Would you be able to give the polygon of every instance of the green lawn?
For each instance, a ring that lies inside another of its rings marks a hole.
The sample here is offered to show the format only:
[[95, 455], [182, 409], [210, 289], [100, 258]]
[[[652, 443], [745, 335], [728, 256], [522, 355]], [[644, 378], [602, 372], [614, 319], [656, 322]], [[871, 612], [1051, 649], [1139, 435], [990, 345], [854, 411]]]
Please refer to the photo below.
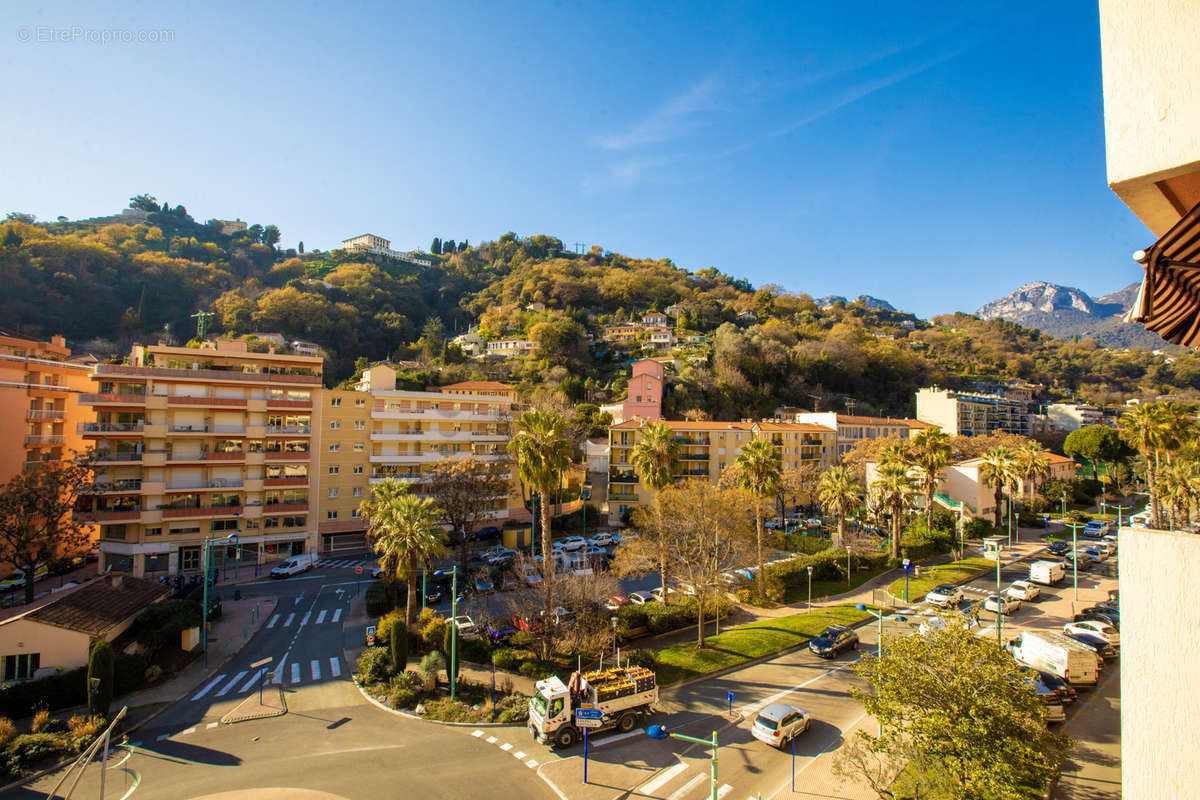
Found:
[[[957, 583], [981, 573], [995, 568], [995, 561], [983, 558], [969, 558], [932, 567], [921, 566], [921, 577], [909, 578], [908, 595], [909, 602], [917, 602], [932, 588], [943, 583]], [[904, 597], [905, 578], [901, 577], [888, 586], [890, 593], [897, 597]]]
[[656, 653], [658, 684], [665, 685], [737, 665], [746, 661], [776, 652], [810, 639], [831, 624], [854, 624], [870, 615], [849, 605], [817, 610], [810, 614], [797, 614], [750, 623], [723, 631], [720, 635], [707, 637], [704, 649], [697, 649], [694, 640], [673, 645]]
[[[815, 602], [823, 597], [841, 594], [855, 589], [883, 572], [887, 571], [887, 567], [876, 570], [865, 569], [856, 570], [852, 573], [850, 582], [842, 580], [812, 582], [812, 597]], [[787, 588], [783, 603], [788, 604], [807, 602], [809, 596], [807, 579], [801, 585]]]

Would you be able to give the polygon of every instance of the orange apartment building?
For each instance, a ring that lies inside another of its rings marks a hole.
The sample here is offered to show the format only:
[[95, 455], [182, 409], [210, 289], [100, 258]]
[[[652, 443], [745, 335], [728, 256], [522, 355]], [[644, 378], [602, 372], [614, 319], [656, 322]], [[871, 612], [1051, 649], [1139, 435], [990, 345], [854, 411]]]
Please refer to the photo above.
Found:
[[[313, 449], [314, 431], [321, 428], [322, 358], [248, 351], [244, 342], [218, 339], [199, 348], [134, 346], [127, 365], [97, 364], [92, 371], [93, 391], [78, 400], [95, 410], [95, 422], [80, 422], [77, 430], [96, 447], [96, 489], [79, 515], [100, 527], [101, 568], [142, 576], [196, 572], [201, 567], [201, 548], [208, 537], [223, 544], [212, 549], [215, 569], [258, 571], [259, 566], [294, 554], [317, 551], [316, 495], [319, 483]], [[231, 533], [239, 535], [236, 547], [224, 544]]]
[[77, 403], [80, 394], [91, 391], [91, 359], [74, 358], [63, 337], [54, 335], [49, 342], [35, 341], [0, 331], [0, 417], [6, 424], [0, 426], [0, 483], [5, 482], [24, 469], [36, 467], [41, 462], [52, 461], [85, 449], [85, 440], [78, 430], [78, 424], [94, 418], [93, 408]]

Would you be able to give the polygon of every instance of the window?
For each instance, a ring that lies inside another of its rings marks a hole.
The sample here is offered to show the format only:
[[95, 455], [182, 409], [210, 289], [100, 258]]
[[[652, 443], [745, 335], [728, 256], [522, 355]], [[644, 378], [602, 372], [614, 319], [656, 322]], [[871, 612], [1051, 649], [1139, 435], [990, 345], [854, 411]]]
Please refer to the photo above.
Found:
[[362, 465], [353, 465], [353, 475], [359, 475], [363, 474], [364, 469]]
[[327, 520], [337, 520], [338, 516], [338, 511], [327, 511]]
[[357, 519], [362, 519], [361, 511], [356, 508], [351, 511], [352, 518]]
[[362, 487], [353, 487], [352, 492], [352, 497], [363, 497], [363, 491]]
[[162, 536], [162, 527], [149, 527], [144, 529], [144, 536], [148, 537], [155, 536]]
[[339, 488], [329, 488], [327, 495], [330, 498], [337, 498], [339, 495]]
[[366, 422], [363, 420], [355, 420], [355, 430], [361, 431], [365, 430]]
[[199, 534], [200, 530], [199, 525], [193, 526], [173, 527], [169, 530], [170, 535], [189, 534]]
[[187, 571], [200, 569], [200, 547], [195, 546], [193, 547], [181, 547], [179, 550], [180, 569]]
[[364, 408], [366, 403], [365, 398], [355, 398], [355, 407], [360, 408]]
[[341, 397], [331, 397], [330, 406], [336, 408], [341, 407]]
[[234, 519], [235, 520], [213, 520], [211, 523], [211, 529], [213, 532], [236, 531], [238, 530], [238, 520]]
[[328, 475], [338, 475], [340, 471], [340, 467], [337, 465], [330, 465], [328, 468]]
[[359, 453], [364, 452], [364, 443], [354, 443], [354, 452]]
[[40, 667], [40, 653], [25, 653], [21, 654], [4, 656], [4, 662], [3, 681], [29, 680]]
[[330, 421], [330, 430], [340, 430], [341, 428], [340, 420], [335, 419]]
[[340, 443], [331, 443], [329, 446], [329, 453], [336, 453], [340, 452]]

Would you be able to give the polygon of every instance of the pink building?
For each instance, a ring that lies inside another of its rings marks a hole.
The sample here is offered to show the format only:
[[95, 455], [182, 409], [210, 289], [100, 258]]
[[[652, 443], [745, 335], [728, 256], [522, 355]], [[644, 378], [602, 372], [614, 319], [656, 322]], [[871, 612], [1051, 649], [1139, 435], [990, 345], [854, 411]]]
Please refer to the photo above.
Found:
[[624, 420], [630, 420], [636, 417], [649, 420], [662, 419], [662, 409], [664, 370], [663, 364], [651, 359], [642, 359], [632, 364], [627, 397], [623, 404], [622, 412]]

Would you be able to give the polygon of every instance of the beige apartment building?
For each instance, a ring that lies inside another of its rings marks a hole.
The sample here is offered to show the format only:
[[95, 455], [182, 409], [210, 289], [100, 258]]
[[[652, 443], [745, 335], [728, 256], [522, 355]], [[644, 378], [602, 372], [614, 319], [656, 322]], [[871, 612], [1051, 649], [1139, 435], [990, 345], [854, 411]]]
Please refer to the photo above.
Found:
[[1029, 436], [1032, 430], [1032, 420], [1026, 401], [999, 394], [988, 394], [950, 390], [933, 387], [919, 390], [916, 394], [916, 415], [918, 421], [934, 425], [951, 435], [980, 436], [1001, 432]]
[[[716, 486], [723, 471], [733, 464], [744, 445], [755, 438], [767, 437], [777, 446], [785, 469], [798, 469], [805, 466], [826, 467], [836, 460], [836, 432], [833, 428], [809, 423], [773, 421], [705, 422], [666, 420], [680, 446], [680, 478], [704, 479]], [[626, 513], [653, 500], [653, 492], [642, 485], [630, 461], [634, 447], [640, 439], [645, 420], [629, 420], [610, 427], [609, 437], [610, 457], [608, 499], [610, 523], [619, 522]]]
[[789, 409], [781, 409], [776, 411], [776, 417], [785, 421], [810, 423], [836, 429], [836, 457], [841, 460], [858, 442], [865, 440], [882, 439], [907, 440], [924, 428], [935, 427], [931, 424], [912, 419], [885, 418], [829, 412], [807, 412]]
[[[1100, 30], [1108, 184], [1149, 230], [1144, 241], [1129, 243], [1129, 249], [1146, 270], [1146, 279], [1128, 316], [1173, 342], [1191, 346], [1200, 342], [1200, 309], [1193, 283], [1200, 260], [1200, 48], [1200, 17], [1194, 0], [1100, 0]], [[1196, 601], [1196, 576], [1200, 569], [1200, 537], [1189, 531], [1170, 532], [1143, 528], [1123, 528], [1119, 540], [1122, 624], [1121, 683], [1121, 787], [1124, 798], [1193, 797], [1200, 782], [1200, 765], [1193, 756], [1200, 748], [1200, 695], [1190, 677], [1200, 672], [1200, 605]]]
[[[495, 381], [471, 381], [440, 387], [435, 391], [396, 390], [396, 371], [387, 365], [378, 365], [365, 370], [356, 390], [327, 392], [319, 447], [322, 459], [319, 513], [322, 552], [358, 550], [365, 547], [365, 524], [357, 510], [373, 484], [390, 477], [407, 481], [419, 495], [428, 481], [428, 472], [438, 460], [473, 454], [488, 459], [507, 459], [516, 389]], [[497, 522], [525, 513], [515, 466], [508, 496], [480, 499], [490, 508], [486, 517]]]
[[[317, 551], [317, 523], [311, 508], [318, 484], [312, 441], [321, 421], [321, 358], [247, 351], [246, 342], [218, 339], [199, 347], [135, 346], [126, 365], [96, 364], [92, 372], [94, 391], [79, 398], [95, 410], [95, 422], [80, 423], [80, 432], [96, 449], [95, 492], [85, 498], [81, 518], [100, 526], [101, 569], [141, 576], [195, 572], [201, 568], [201, 550], [207, 539], [223, 542], [212, 550], [215, 569], [257, 571], [259, 566], [294, 554]], [[238, 536], [237, 547], [224, 543], [232, 533]]]

